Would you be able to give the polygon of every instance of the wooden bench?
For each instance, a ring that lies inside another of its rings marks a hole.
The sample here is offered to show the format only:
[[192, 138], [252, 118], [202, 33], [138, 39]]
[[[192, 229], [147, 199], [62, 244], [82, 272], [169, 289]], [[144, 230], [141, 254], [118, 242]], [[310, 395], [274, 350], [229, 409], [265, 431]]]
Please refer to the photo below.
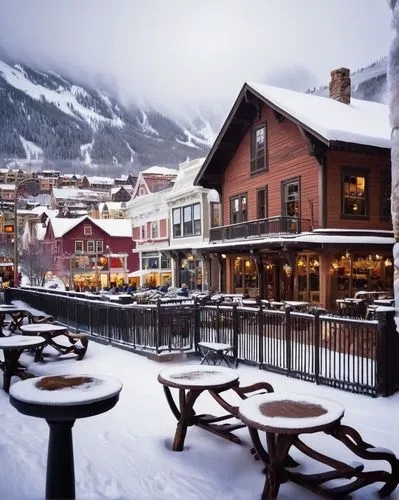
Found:
[[12, 319], [9, 324], [9, 328], [11, 332], [15, 332], [17, 329], [20, 330], [20, 326], [22, 325], [25, 318], [28, 318], [28, 323], [31, 324], [52, 323], [55, 319], [51, 316], [47, 315], [34, 315], [29, 311], [25, 311], [18, 316], [14, 315]]
[[62, 354], [67, 354], [72, 352], [77, 355], [77, 360], [82, 360], [84, 357], [87, 351], [89, 340], [88, 336], [82, 333], [66, 331], [65, 335], [68, 339], [72, 345]]
[[226, 343], [204, 342], [199, 342], [198, 345], [200, 351], [202, 355], [202, 359], [200, 364], [219, 365], [223, 362], [229, 367], [237, 367], [238, 363], [238, 359], [228, 354], [234, 349], [231, 345]]

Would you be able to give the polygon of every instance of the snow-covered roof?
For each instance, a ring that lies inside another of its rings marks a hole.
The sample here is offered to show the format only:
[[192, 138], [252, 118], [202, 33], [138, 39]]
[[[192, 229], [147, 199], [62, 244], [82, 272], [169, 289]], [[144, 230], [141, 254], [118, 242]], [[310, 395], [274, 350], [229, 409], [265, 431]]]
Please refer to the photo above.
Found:
[[[314, 230], [316, 231], [296, 234], [284, 235], [270, 235], [269, 237], [253, 238], [248, 238], [244, 240], [238, 240], [218, 241], [206, 244], [198, 244], [197, 248], [217, 248], [240, 247], [244, 248], [253, 245], [281, 244], [294, 243], [311, 243], [328, 244], [349, 245], [353, 244], [372, 245], [387, 245], [392, 246], [395, 241], [392, 232], [381, 231], [375, 232], [371, 232], [364, 229], [363, 234], [360, 230], [358, 234], [352, 234], [345, 232], [341, 234], [328, 234]], [[169, 247], [169, 249], [176, 249], [179, 247]], [[338, 230], [331, 230], [333, 233]]]
[[51, 224], [55, 237], [57, 238], [61, 237], [85, 220], [88, 220], [111, 236], [118, 237], [132, 237], [132, 227], [131, 222], [127, 219], [94, 219], [88, 216], [82, 216], [84, 217], [70, 219], [68, 218], [57, 218], [51, 219]]
[[40, 205], [31, 209], [31, 212], [38, 215], [42, 215], [44, 212], [48, 217], [53, 218], [57, 216], [59, 212], [58, 210], [49, 209], [49, 208], [45, 206]]
[[194, 160], [190, 161], [179, 164], [179, 168], [177, 176], [171, 192], [172, 197], [178, 194], [185, 193], [193, 189], [198, 189], [198, 187], [193, 184], [194, 180], [200, 169], [203, 163], [205, 158], [201, 158]]
[[114, 185], [114, 179], [112, 178], [106, 177], [94, 176], [92, 177], [87, 177], [89, 184], [93, 184], [110, 185]]
[[98, 226], [106, 232], [111, 236], [122, 237], [132, 237], [132, 225], [130, 220], [126, 219], [91, 219], [94, 224]]
[[53, 187], [52, 192], [54, 198], [59, 199], [97, 199], [100, 194], [95, 191], [87, 189], [82, 189], [71, 187], [57, 188]]
[[142, 174], [151, 174], [170, 175], [177, 175], [178, 171], [176, 169], [172, 169], [164, 167], [157, 166], [153, 166], [141, 171]]
[[388, 105], [351, 98], [350, 104], [345, 104], [331, 98], [302, 93], [268, 85], [248, 82], [248, 86], [263, 98], [301, 122], [327, 141], [339, 141], [379, 147], [390, 148], [391, 129], [389, 123], [389, 109]]
[[15, 184], [0, 184], [0, 188], [1, 190], [5, 190], [14, 191], [15, 189]]

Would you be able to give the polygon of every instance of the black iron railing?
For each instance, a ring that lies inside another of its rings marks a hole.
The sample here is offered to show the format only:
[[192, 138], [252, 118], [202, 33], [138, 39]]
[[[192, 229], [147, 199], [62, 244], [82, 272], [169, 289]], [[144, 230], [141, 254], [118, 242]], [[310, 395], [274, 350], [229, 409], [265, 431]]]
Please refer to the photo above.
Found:
[[391, 312], [378, 313], [378, 321], [367, 321], [321, 314], [317, 311], [313, 314], [295, 312], [289, 309], [282, 311], [272, 310], [259, 307], [240, 307], [236, 305], [207, 305], [194, 301], [173, 304], [167, 303], [121, 305], [73, 297], [52, 290], [12, 288], [12, 298], [22, 300], [31, 306], [53, 316], [56, 321], [100, 339], [124, 347], [158, 353], [177, 351], [195, 351], [199, 341], [230, 343], [233, 347], [234, 355], [242, 362], [256, 365], [263, 369], [353, 392], [375, 396], [388, 396], [399, 390], [399, 373], [397, 369], [399, 358], [399, 339]]
[[292, 217], [281, 216], [264, 219], [253, 220], [224, 226], [214, 227], [210, 229], [210, 242], [263, 237], [284, 234], [298, 234], [307, 231], [311, 231], [311, 220]]

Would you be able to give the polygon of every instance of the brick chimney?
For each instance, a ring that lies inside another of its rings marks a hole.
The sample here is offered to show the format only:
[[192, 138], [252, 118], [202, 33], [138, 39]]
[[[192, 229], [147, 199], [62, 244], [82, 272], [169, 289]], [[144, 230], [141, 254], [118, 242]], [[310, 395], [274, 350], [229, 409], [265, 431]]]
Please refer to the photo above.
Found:
[[329, 88], [330, 98], [334, 99], [346, 104], [350, 104], [351, 94], [351, 89], [350, 70], [346, 68], [339, 68], [331, 72], [331, 80], [329, 84]]

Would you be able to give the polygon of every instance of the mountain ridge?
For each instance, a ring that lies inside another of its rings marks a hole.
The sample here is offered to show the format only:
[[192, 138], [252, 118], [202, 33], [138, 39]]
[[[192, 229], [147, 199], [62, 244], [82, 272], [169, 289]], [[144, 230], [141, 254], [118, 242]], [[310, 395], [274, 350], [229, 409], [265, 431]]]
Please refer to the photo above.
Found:
[[[189, 123], [180, 123], [153, 108], [144, 109], [134, 105], [122, 105], [117, 99], [98, 90], [83, 86], [53, 72], [43, 72], [18, 63], [12, 66], [0, 60], [0, 119], [3, 125], [0, 131], [0, 157], [9, 159], [18, 158], [80, 161], [88, 166], [94, 163], [115, 165], [134, 164], [144, 167], [160, 163], [175, 165], [189, 157], [194, 158], [204, 156], [209, 149], [210, 138], [201, 132], [201, 127], [190, 129]], [[203, 130], [212, 131], [210, 125], [200, 118]]]
[[[22, 162], [30, 163], [39, 159], [48, 165], [61, 165], [62, 170], [89, 171], [96, 167], [97, 171], [113, 169], [133, 172], [154, 165], [173, 167], [188, 158], [193, 159], [206, 156], [221, 125], [231, 103], [194, 103], [178, 116], [159, 111], [155, 106], [128, 103], [115, 96], [104, 86], [96, 87], [62, 75], [57, 72], [34, 68], [25, 64], [0, 58], [0, 165], [16, 159]], [[387, 103], [387, 58], [383, 57], [351, 73], [352, 97]], [[328, 85], [317, 88], [309, 89], [305, 92], [328, 96]]]

